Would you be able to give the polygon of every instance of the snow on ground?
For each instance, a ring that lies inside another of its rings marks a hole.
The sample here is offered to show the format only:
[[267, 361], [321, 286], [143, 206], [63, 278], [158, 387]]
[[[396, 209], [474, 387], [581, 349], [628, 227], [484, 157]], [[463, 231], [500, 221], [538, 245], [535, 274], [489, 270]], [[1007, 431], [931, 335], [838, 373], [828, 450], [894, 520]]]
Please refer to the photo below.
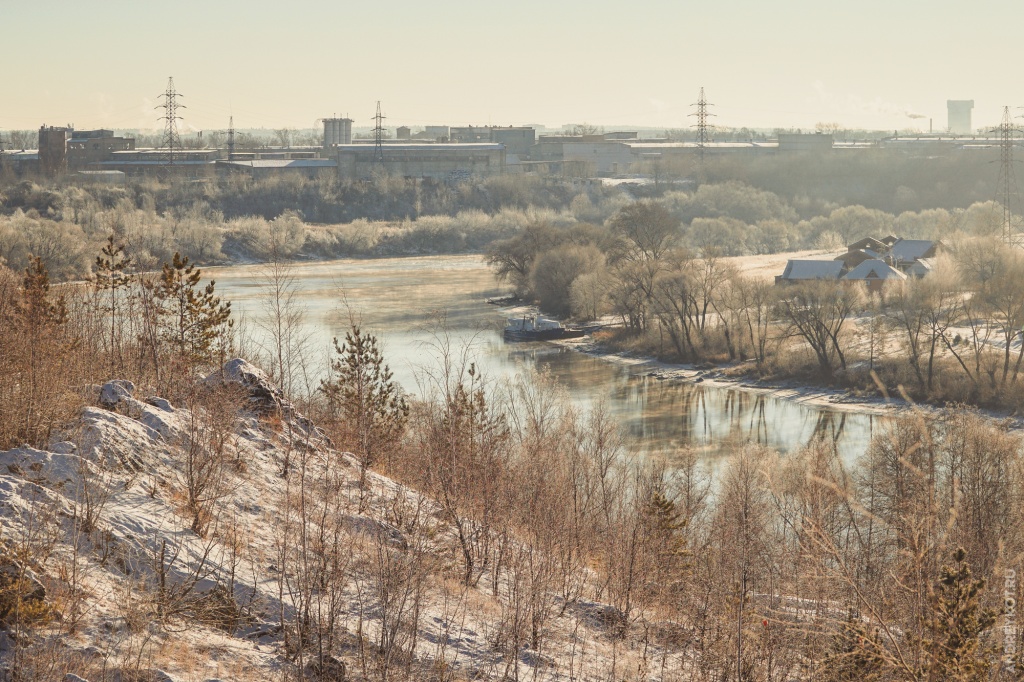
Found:
[[[102, 387], [104, 405], [85, 407], [79, 420], [46, 451], [23, 447], [0, 453], [0, 526], [4, 530], [0, 559], [10, 566], [16, 550], [36, 558], [30, 568], [47, 589], [47, 599], [78, 620], [72, 628], [69, 617], [50, 626], [62, 633], [47, 646], [75, 664], [70, 669], [93, 682], [131, 665], [154, 671], [151, 680], [281, 680], [294, 666], [282, 636], [282, 617], [293, 613], [286, 586], [294, 575], [280, 575], [277, 526], [290, 511], [283, 504], [289, 479], [282, 475], [286, 456], [294, 466], [303, 447], [310, 468], [334, 462], [348, 510], [345, 526], [352, 539], [351, 575], [338, 621], [350, 639], [335, 652], [354, 672], [361, 641], [375, 641], [382, 626], [380, 605], [368, 598], [371, 568], [385, 551], [398, 558], [423, 550], [442, 569], [449, 561], [450, 534], [434, 502], [382, 475], [370, 472], [368, 499], [360, 500], [357, 462], [349, 455], [332, 451], [323, 435], [279, 396], [256, 367], [234, 360], [219, 377], [244, 388], [252, 411], [238, 417], [227, 452], [231, 464], [218, 481], [226, 487], [218, 521], [205, 539], [191, 530], [183, 489], [184, 465], [197, 414], [159, 398], [137, 396], [134, 386]], [[620, 671], [640, 671], [639, 653], [606, 632], [599, 617], [605, 606], [582, 600], [551, 619], [549, 641], [542, 651], [521, 650], [512, 662], [495, 647], [500, 606], [488, 576], [475, 588], [463, 588], [447, 569], [428, 574], [415, 655], [425, 665], [446, 665], [460, 677], [501, 678], [515, 663], [519, 677], [543, 680], [605, 680], [613, 658]], [[196, 603], [208, 604], [227, 585], [233, 585], [233, 599], [245, 615], [230, 633], [195, 618]], [[423, 513], [436, 530], [413, 542], [395, 525], [404, 514]], [[157, 610], [155, 592], [167, 595], [164, 613]], [[259, 409], [277, 403], [277, 420]], [[654, 679], [658, 676], [632, 673], [628, 679]], [[180, 614], [169, 612], [175, 604], [186, 605]], [[0, 650], [0, 666], [11, 653]]]

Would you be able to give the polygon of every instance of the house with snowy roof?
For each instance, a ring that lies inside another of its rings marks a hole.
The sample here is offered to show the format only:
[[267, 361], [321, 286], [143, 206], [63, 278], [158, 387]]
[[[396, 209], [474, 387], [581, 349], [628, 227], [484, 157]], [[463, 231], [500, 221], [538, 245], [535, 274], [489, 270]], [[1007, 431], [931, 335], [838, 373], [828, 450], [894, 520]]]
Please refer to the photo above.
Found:
[[787, 263], [786, 267], [782, 275], [776, 276], [775, 284], [788, 284], [816, 280], [837, 280], [842, 274], [845, 265], [840, 261], [832, 260], [790, 259]]
[[905, 239], [899, 239], [891, 246], [886, 254], [886, 260], [901, 271], [905, 271], [914, 263], [922, 259], [929, 259], [946, 250], [945, 245], [940, 241]]
[[907, 275], [879, 259], [865, 260], [843, 276], [842, 280], [848, 282], [864, 282], [870, 292], [875, 293], [880, 292], [889, 285], [907, 280]]

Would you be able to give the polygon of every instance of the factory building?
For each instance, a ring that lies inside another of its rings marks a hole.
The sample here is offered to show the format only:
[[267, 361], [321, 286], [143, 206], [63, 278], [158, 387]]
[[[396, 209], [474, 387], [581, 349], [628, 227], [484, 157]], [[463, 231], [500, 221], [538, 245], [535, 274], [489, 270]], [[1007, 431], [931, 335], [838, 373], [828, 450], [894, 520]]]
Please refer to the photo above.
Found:
[[491, 142], [499, 143], [505, 146], [506, 153], [522, 159], [530, 157], [532, 148], [536, 142], [536, 130], [531, 127], [495, 127], [491, 128]]
[[323, 147], [326, 153], [330, 153], [329, 150], [338, 145], [346, 145], [352, 143], [352, 126], [353, 120], [348, 118], [323, 118], [324, 132], [324, 140]]
[[356, 180], [369, 179], [381, 172], [395, 176], [413, 178], [426, 178], [444, 182], [449, 182], [466, 179], [472, 176], [484, 176], [500, 174], [505, 171], [506, 161], [504, 145], [493, 143], [459, 144], [435, 143], [387, 144], [382, 147], [383, 160], [378, 158], [378, 152], [374, 144], [363, 144], [339, 145], [334, 148], [339, 178]]
[[834, 136], [830, 134], [816, 133], [807, 134], [801, 133], [778, 133], [777, 147], [779, 152], [800, 153], [810, 153], [819, 154], [831, 151], [834, 145]]
[[337, 161], [331, 159], [315, 158], [294, 158], [288, 159], [217, 160], [216, 165], [217, 173], [232, 174], [244, 173], [255, 179], [265, 179], [272, 176], [279, 176], [283, 175], [294, 176], [298, 175], [308, 178], [315, 178], [324, 173], [337, 174]]
[[116, 137], [112, 130], [101, 130], [87, 131], [71, 131], [71, 136], [67, 144], [68, 166], [73, 169], [84, 168], [90, 164], [106, 160], [115, 152], [135, 150], [135, 140], [132, 138]]
[[972, 130], [972, 110], [974, 106], [974, 100], [947, 100], [948, 128], [950, 133], [965, 135], [971, 134]]
[[71, 126], [63, 127], [57, 127], [42, 125], [39, 131], [38, 137], [39, 171], [49, 177], [55, 177], [67, 171], [67, 161], [68, 143], [72, 130]]
[[483, 143], [492, 142], [491, 132], [492, 128], [489, 126], [478, 127], [474, 126], [467, 126], [463, 127], [450, 127], [448, 137], [450, 142], [455, 143]]
[[424, 137], [427, 139], [439, 142], [448, 142], [450, 138], [450, 127], [441, 125], [426, 125], [424, 131]]
[[108, 159], [89, 165], [88, 170], [120, 171], [129, 176], [163, 175], [172, 174], [180, 177], [197, 178], [211, 178], [215, 171], [215, 163], [221, 153], [216, 149], [201, 149], [175, 150], [171, 160], [166, 149], [143, 149], [113, 152]]

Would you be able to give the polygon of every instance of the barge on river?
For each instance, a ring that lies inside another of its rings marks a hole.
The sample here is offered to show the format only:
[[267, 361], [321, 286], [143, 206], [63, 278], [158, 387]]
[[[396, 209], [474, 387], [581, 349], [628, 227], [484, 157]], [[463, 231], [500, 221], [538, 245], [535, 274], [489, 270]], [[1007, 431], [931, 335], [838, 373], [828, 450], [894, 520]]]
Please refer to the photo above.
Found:
[[543, 341], [564, 339], [579, 338], [585, 335], [586, 330], [578, 328], [567, 328], [557, 321], [544, 318], [538, 315], [523, 315], [525, 316], [508, 319], [504, 332], [504, 340], [509, 341]]

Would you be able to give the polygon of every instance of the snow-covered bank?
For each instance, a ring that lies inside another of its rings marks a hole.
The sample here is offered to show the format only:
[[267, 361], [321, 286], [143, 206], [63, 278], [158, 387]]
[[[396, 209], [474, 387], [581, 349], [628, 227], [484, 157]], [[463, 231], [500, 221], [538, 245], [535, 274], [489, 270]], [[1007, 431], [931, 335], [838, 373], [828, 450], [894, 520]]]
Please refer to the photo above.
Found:
[[[552, 616], [544, 649], [520, 648], [512, 658], [501, 647], [500, 604], [494, 595], [511, 588], [500, 575], [469, 589], [450, 580], [450, 530], [433, 501], [386, 477], [370, 472], [368, 491], [359, 490], [359, 466], [351, 455], [335, 451], [322, 432], [281, 396], [258, 369], [237, 359], [195, 386], [196, 393], [227, 386], [240, 409], [225, 422], [210, 420], [208, 411], [170, 403], [122, 381], [94, 388], [94, 401], [46, 451], [24, 447], [0, 453], [0, 514], [3, 570], [33, 582], [25, 601], [44, 605], [48, 615], [34, 632], [0, 642], [0, 662], [14, 667], [51, 670], [59, 680], [68, 672], [89, 680], [240, 680], [293, 679], [299, 667], [318, 674], [304, 679], [360, 679], [369, 659], [376, 659], [397, 617], [407, 656], [395, 659], [415, 680], [441, 668], [450, 671], [443, 679], [520, 677], [551, 680], [598, 679], [613, 664], [637, 671], [639, 654], [602, 616], [607, 606], [580, 598]], [[327, 609], [326, 584], [332, 584], [329, 654], [317, 657], [309, 647], [298, 654], [296, 613], [312, 600]], [[213, 470], [207, 469], [205, 500], [216, 500], [216, 511], [196, 533], [190, 494], [208, 461], [194, 459], [218, 444], [223, 448]], [[340, 543], [311, 552], [305, 559], [332, 556], [338, 573], [313, 572], [290, 557], [297, 544]], [[306, 537], [317, 528], [301, 520], [312, 506], [334, 521], [332, 537]], [[395, 601], [395, 593], [418, 589], [415, 612]], [[323, 506], [331, 491], [337, 506]], [[644, 651], [649, 658], [659, 651], [649, 645]]]

